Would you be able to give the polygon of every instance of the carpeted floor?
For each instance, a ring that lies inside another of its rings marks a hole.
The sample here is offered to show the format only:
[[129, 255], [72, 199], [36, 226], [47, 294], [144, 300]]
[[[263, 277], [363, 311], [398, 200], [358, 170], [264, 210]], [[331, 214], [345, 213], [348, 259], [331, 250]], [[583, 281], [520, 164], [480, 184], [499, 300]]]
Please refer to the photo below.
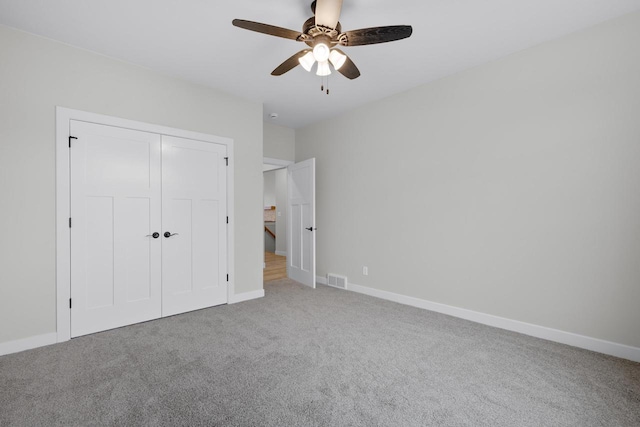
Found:
[[72, 425], [301, 426], [640, 426], [640, 364], [634, 363], [328, 287], [313, 290], [286, 280], [265, 284], [266, 298], [208, 309], [75, 339], [66, 343], [0, 357], [0, 426]]

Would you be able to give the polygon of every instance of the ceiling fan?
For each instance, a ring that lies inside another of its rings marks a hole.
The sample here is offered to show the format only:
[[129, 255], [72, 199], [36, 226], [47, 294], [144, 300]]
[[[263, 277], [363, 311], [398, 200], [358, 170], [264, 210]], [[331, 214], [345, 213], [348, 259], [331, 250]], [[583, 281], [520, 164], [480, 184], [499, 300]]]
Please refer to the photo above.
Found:
[[231, 22], [237, 27], [266, 34], [306, 43], [309, 47], [293, 55], [273, 70], [272, 75], [279, 76], [300, 65], [309, 73], [317, 61], [316, 75], [327, 76], [332, 73], [330, 65], [337, 71], [349, 79], [354, 79], [360, 76], [360, 72], [356, 66], [346, 54], [335, 46], [358, 46], [390, 42], [410, 37], [412, 33], [412, 26], [403, 25], [368, 28], [343, 32], [339, 20], [343, 0], [314, 0], [311, 4], [311, 9], [314, 15], [303, 24], [302, 32], [251, 21], [235, 19]]

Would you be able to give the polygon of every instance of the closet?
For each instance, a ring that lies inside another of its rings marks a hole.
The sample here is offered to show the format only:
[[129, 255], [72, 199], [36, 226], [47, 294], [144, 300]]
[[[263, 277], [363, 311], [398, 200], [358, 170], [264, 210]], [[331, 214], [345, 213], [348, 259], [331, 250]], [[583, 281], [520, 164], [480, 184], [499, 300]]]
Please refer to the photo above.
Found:
[[70, 197], [71, 295], [71, 337], [78, 336], [212, 306], [227, 303], [227, 145], [75, 120], [69, 120]]

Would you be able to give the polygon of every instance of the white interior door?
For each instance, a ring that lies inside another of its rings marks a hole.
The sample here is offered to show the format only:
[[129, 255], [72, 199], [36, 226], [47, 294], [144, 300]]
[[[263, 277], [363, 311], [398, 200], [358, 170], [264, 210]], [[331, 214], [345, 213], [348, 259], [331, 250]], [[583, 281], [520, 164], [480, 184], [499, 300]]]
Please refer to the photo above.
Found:
[[227, 245], [226, 218], [226, 146], [224, 145], [166, 136], [162, 136], [162, 263], [162, 315], [166, 316], [227, 303], [227, 292], [226, 249]]
[[313, 158], [288, 166], [288, 180], [287, 251], [287, 269], [288, 277], [303, 284], [315, 288], [316, 281], [315, 246], [315, 159]]
[[70, 149], [71, 181], [71, 333], [73, 337], [161, 317], [161, 239], [150, 236], [155, 232], [160, 232], [161, 212], [161, 137], [155, 134], [77, 121], [70, 121], [70, 134], [76, 137]]

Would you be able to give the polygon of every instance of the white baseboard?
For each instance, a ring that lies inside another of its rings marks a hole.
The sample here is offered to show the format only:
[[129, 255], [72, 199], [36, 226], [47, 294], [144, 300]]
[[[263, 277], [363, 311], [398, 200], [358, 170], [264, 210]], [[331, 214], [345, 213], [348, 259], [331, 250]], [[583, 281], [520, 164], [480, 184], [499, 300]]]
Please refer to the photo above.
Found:
[[0, 343], [0, 356], [19, 352], [53, 344], [57, 343], [57, 333], [52, 333], [35, 336], [22, 339]]
[[234, 295], [230, 296], [229, 299], [228, 304], [233, 304], [264, 297], [265, 293], [263, 288], [259, 290], [253, 291]]
[[275, 251], [275, 254], [281, 256], [285, 256], [285, 257], [287, 256], [287, 252], [285, 251]]
[[[387, 300], [460, 318], [478, 323], [564, 344], [629, 360], [640, 363], [640, 348], [625, 345], [563, 331], [483, 313], [407, 296], [349, 283], [347, 290]], [[326, 284], [326, 277], [316, 276], [316, 282], [322, 284]]]

